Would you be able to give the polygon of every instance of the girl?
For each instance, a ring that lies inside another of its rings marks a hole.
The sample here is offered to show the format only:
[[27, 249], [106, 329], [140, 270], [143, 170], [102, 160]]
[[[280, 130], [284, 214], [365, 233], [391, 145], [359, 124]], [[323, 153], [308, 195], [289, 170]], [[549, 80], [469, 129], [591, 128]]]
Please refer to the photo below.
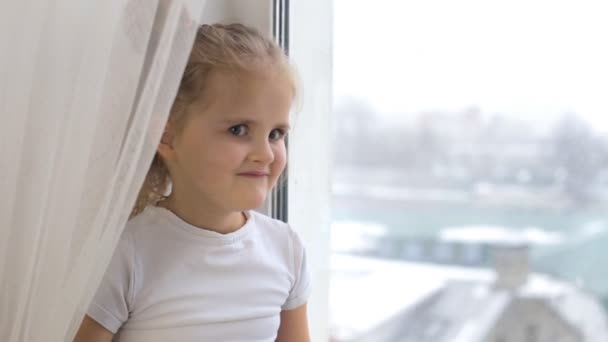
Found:
[[[251, 210], [261, 206], [286, 166], [285, 137], [289, 129], [289, 113], [295, 93], [294, 77], [284, 53], [275, 43], [243, 25], [205, 25], [200, 28], [163, 136], [134, 210], [134, 216], [127, 224], [111, 263], [74, 341], [168, 342], [233, 341], [309, 341], [305, 304], [310, 290], [304, 250], [301, 240], [289, 226]], [[171, 192], [168, 197], [162, 196], [168, 191], [169, 179]]]

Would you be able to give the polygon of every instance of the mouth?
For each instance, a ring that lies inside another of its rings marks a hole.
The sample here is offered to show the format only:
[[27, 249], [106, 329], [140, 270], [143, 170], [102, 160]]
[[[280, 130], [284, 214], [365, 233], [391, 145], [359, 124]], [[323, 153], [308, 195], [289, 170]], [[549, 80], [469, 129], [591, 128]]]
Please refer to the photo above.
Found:
[[239, 173], [236, 175], [241, 176], [253, 178], [264, 178], [269, 176], [269, 174], [268, 172], [258, 171], [249, 171], [245, 172]]

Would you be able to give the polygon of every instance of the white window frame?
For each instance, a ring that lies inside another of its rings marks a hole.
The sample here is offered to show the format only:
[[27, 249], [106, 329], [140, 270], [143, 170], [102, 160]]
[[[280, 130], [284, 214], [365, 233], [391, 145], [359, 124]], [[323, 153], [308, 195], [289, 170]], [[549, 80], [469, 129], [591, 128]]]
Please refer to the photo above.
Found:
[[332, 135], [331, 122], [333, 95], [332, 77], [333, 45], [333, 1], [321, 0], [307, 0], [289, 2], [289, 49], [290, 57], [297, 69], [299, 75], [300, 87], [299, 101], [293, 121], [293, 130], [289, 141], [288, 204], [288, 221], [298, 232], [305, 242], [307, 249], [308, 263], [311, 270], [313, 282], [313, 292], [308, 304], [312, 341], [329, 341], [329, 279], [331, 204]]

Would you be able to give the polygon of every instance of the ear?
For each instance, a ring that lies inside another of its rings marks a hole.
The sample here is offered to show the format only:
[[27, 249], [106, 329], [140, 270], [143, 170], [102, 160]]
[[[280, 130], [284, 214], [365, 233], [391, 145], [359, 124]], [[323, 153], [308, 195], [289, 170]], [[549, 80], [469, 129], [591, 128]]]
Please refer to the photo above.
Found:
[[174, 146], [175, 136], [175, 127], [171, 122], [167, 122], [157, 149], [157, 151], [161, 157], [165, 160], [174, 160], [176, 157]]

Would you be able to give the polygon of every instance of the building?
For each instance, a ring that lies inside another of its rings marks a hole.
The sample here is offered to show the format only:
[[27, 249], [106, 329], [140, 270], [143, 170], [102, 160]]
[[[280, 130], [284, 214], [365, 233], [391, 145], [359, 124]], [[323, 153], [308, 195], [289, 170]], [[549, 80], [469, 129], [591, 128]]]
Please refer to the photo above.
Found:
[[335, 254], [332, 261], [335, 276], [332, 282], [330, 301], [335, 308], [332, 312], [333, 341], [346, 342], [587, 342], [608, 341], [608, 328], [605, 311], [597, 298], [592, 294], [574, 285], [546, 275], [530, 273], [527, 258], [528, 249], [521, 245], [504, 245], [495, 252], [495, 268], [476, 268], [425, 263], [402, 262], [341, 254]]

